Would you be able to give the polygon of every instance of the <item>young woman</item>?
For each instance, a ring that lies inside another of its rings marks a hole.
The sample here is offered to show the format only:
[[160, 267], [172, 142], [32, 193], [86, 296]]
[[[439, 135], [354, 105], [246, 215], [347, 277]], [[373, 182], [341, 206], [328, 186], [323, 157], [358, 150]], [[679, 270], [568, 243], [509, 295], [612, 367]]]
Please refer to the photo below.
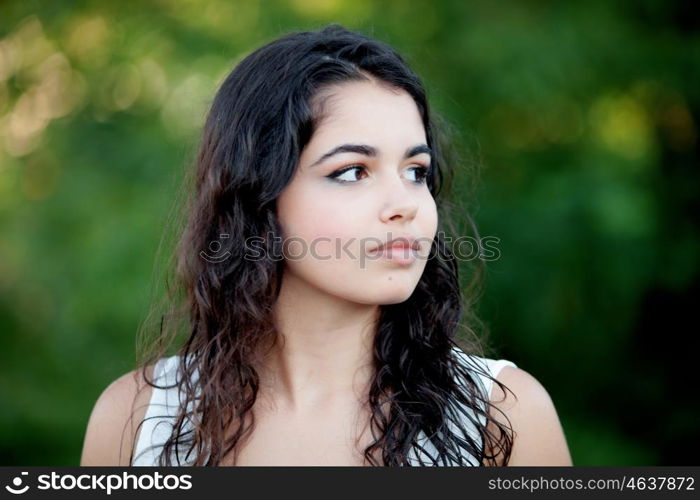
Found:
[[[472, 318], [460, 294], [456, 259], [443, 232], [447, 219], [440, 193], [450, 173], [421, 82], [392, 47], [334, 24], [322, 30], [286, 35], [251, 53], [231, 72], [217, 93], [205, 125], [186, 224], [177, 252], [177, 274], [186, 335], [176, 354], [165, 355], [176, 328], [164, 314], [158, 348], [138, 369], [114, 381], [98, 399], [88, 424], [81, 465], [571, 465], [571, 460], [559, 419], [548, 393], [535, 378], [509, 361], [485, 358], [465, 317]], [[461, 349], [456, 343], [460, 327], [473, 339]]]

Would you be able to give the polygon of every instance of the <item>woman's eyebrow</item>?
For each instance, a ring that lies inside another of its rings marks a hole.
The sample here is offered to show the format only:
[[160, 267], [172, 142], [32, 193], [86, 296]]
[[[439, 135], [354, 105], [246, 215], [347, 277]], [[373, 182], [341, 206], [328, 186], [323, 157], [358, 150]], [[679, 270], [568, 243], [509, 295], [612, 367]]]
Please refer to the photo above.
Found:
[[[313, 167], [321, 163], [330, 157], [342, 153], [356, 153], [371, 157], [376, 157], [378, 153], [378, 150], [372, 146], [360, 144], [344, 144], [336, 147], [323, 155], [311, 165], [309, 168]], [[407, 159], [422, 153], [426, 153], [432, 157], [432, 150], [425, 144], [421, 144], [407, 149], [404, 155], [404, 159]]]

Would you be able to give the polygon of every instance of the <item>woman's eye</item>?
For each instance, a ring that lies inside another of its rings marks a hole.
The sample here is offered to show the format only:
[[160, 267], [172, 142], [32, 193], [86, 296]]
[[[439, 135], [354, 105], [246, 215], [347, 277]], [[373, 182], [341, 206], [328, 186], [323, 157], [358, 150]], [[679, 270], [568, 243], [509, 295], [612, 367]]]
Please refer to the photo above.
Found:
[[[327, 176], [337, 182], [342, 183], [354, 183], [361, 179], [356, 177], [357, 173], [364, 172], [365, 166], [357, 165], [340, 169]], [[415, 166], [408, 169], [409, 174], [411, 171], [413, 174], [409, 180], [417, 184], [424, 184], [429, 174], [429, 167], [421, 166]]]
[[364, 167], [360, 166], [352, 166], [350, 167], [344, 168], [336, 171], [329, 175], [328, 177], [337, 181], [341, 183], [351, 183], [356, 182], [354, 172], [362, 171]]
[[413, 182], [420, 184], [424, 184], [428, 176], [429, 171], [428, 167], [421, 166], [417, 166], [410, 169], [409, 168], [409, 172], [414, 172], [414, 177]]

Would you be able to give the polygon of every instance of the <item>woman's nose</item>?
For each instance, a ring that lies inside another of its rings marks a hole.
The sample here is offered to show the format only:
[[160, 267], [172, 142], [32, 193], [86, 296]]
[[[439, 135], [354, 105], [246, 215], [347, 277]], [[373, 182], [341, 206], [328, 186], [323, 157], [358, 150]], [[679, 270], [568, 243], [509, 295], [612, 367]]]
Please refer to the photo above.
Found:
[[380, 216], [383, 221], [387, 221], [399, 218], [413, 219], [417, 213], [419, 204], [415, 192], [412, 191], [412, 186], [408, 185], [409, 181], [403, 178], [398, 174], [394, 174], [384, 181], [381, 190], [382, 202], [381, 214]]

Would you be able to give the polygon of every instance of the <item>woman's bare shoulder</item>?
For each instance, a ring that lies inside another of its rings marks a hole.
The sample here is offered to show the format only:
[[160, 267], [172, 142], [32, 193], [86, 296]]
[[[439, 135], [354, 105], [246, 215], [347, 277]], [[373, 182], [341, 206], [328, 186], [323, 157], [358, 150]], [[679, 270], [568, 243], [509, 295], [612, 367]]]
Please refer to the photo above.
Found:
[[[109, 384], [99, 396], [92, 410], [86, 430], [80, 464], [82, 466], [129, 466], [136, 437], [150, 400], [152, 388], [144, 379], [144, 368], [138, 368], [121, 376]], [[145, 369], [147, 379], [152, 381], [154, 365], [149, 365]]]
[[[548, 392], [538, 380], [525, 370], [511, 366], [506, 366], [501, 370], [496, 378], [512, 392], [505, 391], [505, 396], [496, 383], [492, 391], [492, 404], [502, 412], [492, 410], [492, 415], [501, 422], [512, 427], [515, 432], [513, 447], [508, 465], [513, 466], [547, 465], [552, 466], [557, 465], [562, 466], [573, 465], [563, 430], [554, 404]], [[507, 416], [510, 424], [503, 417], [503, 413]]]

